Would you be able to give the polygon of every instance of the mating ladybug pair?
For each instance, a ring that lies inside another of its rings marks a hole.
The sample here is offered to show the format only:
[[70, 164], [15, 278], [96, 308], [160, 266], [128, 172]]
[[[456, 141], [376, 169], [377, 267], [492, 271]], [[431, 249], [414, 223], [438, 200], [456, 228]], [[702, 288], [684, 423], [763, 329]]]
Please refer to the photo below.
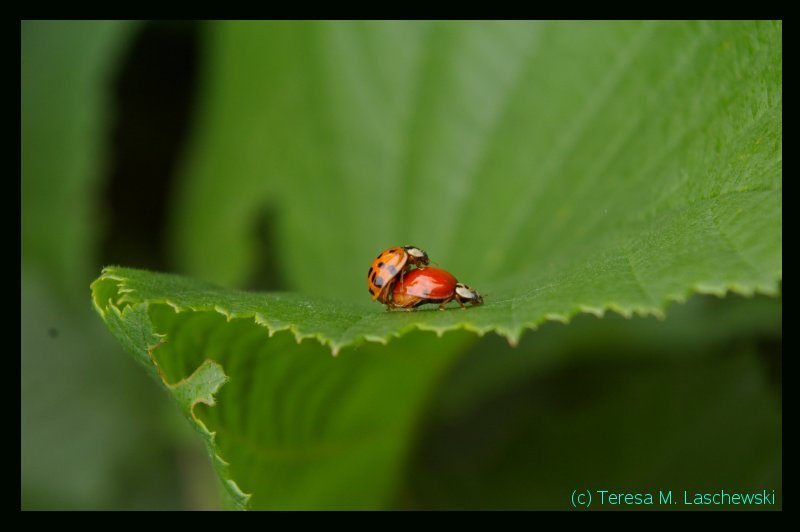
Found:
[[368, 288], [373, 299], [385, 304], [388, 310], [397, 309], [410, 310], [424, 304], [437, 303], [442, 311], [446, 304], [454, 300], [464, 309], [464, 301], [476, 305], [482, 304], [483, 300], [479, 293], [466, 285], [458, 282], [454, 276], [444, 270], [426, 266], [430, 263], [427, 253], [415, 246], [402, 246], [388, 249], [379, 254], [368, 271]]

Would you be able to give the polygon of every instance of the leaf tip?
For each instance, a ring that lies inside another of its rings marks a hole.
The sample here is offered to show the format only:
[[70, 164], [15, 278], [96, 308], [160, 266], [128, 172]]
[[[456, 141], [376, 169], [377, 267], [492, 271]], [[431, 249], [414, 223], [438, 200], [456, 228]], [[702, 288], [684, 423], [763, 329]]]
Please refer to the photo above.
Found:
[[214, 305], [214, 310], [219, 313], [226, 317], [226, 321], [229, 322], [235, 317], [231, 312], [219, 305]]
[[521, 336], [522, 335], [518, 333], [514, 333], [506, 336], [506, 338], [510, 347], [514, 348], [518, 347]]

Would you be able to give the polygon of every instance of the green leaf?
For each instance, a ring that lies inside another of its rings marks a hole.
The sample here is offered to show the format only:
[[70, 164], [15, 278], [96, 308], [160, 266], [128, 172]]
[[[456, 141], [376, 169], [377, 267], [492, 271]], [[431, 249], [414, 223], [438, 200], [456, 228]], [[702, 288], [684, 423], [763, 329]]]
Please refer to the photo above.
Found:
[[[549, 324], [520, 349], [511, 349], [491, 336], [463, 357], [470, 333], [448, 334], [436, 342], [435, 351], [423, 333], [407, 334], [383, 347], [368, 344], [333, 357], [316, 341], [302, 341], [272, 327], [264, 317], [296, 296], [234, 292], [176, 276], [109, 267], [93, 286], [95, 306], [119, 341], [162, 383], [205, 440], [234, 508], [308, 509], [383, 508], [390, 506], [405, 483], [411, 491], [411, 505], [425, 507], [565, 507], [563, 464], [574, 463], [573, 452], [581, 455], [584, 465], [570, 470], [569, 482], [604, 482], [629, 487], [710, 487], [702, 478], [743, 486], [780, 486], [780, 418], [778, 404], [746, 343], [730, 352], [737, 338], [780, 338], [780, 301], [764, 299], [716, 302], [696, 299], [667, 321], [581, 318], [571, 325]], [[726, 446], [725, 458], [710, 463], [702, 458], [715, 445]], [[566, 446], [557, 441], [586, 434], [605, 443], [589, 446], [579, 437]], [[589, 466], [604, 453], [623, 467]], [[412, 447], [428, 448], [407, 469]], [[414, 444], [421, 420], [427, 420], [422, 443]], [[575, 410], [574, 401], [584, 401], [587, 407]], [[708, 430], [697, 431], [701, 423], [710, 423]], [[476, 429], [483, 435], [472, 445]], [[681, 458], [689, 463], [674, 469]], [[449, 369], [461, 357], [455, 373]], [[635, 454], [629, 447], [639, 441]]]
[[261, 209], [276, 208], [278, 220], [277, 244], [262, 253], [276, 256], [291, 289], [344, 301], [366, 301], [363, 274], [374, 256], [387, 247], [408, 242], [426, 249], [434, 261], [486, 295], [487, 307], [463, 313], [426, 313], [425, 322], [439, 330], [461, 325], [478, 331], [495, 330], [513, 340], [546, 318], [566, 319], [577, 311], [661, 314], [668, 301], [685, 299], [689, 293], [777, 293], [781, 272], [781, 24], [773, 22], [539, 23], [231, 23], [208, 27], [211, 51], [197, 137], [187, 162], [174, 231], [175, 254], [184, 271], [225, 284], [242, 284], [257, 264], [251, 235]]
[[[577, 312], [663, 315], [668, 303], [695, 293], [779, 294], [781, 274], [782, 55], [780, 22], [468, 23], [227, 22], [207, 26], [208, 55], [195, 136], [187, 153], [172, 226], [172, 252], [182, 271], [227, 286], [242, 286], [265, 260], [276, 262], [291, 292], [258, 294], [226, 290], [180, 277], [109, 267], [94, 285], [95, 305], [121, 343], [168, 388], [193, 382], [176, 400], [204, 436], [235, 506], [262, 508], [385, 508], [396, 488], [416, 424], [443, 373], [475, 339], [469, 332], [450, 333], [437, 340], [415, 330], [497, 332], [515, 344], [524, 332], [549, 320], [566, 321]], [[486, 305], [462, 310], [389, 313], [367, 299], [363, 273], [378, 251], [397, 244], [414, 244], [428, 251], [433, 260], [485, 294]], [[260, 252], [253, 235], [265, 212], [275, 212], [275, 243]], [[199, 367], [216, 377], [206, 383]], [[341, 354], [333, 359], [319, 343]]]
[[162, 383], [203, 437], [226, 489], [229, 506], [242, 509], [250, 501], [252, 508], [384, 508], [391, 502], [421, 409], [434, 384], [461, 348], [471, 340], [469, 333], [452, 334], [441, 340], [437, 354], [427, 353], [428, 338], [420, 334], [407, 335], [386, 347], [370, 345], [348, 351], [336, 359], [316, 341], [298, 343], [266, 318], [273, 310], [294, 307], [314, 323], [321, 318], [317, 309], [308, 310], [302, 299], [289, 295], [255, 294], [227, 291], [181, 277], [108, 267], [92, 287], [96, 308], [120, 343]]

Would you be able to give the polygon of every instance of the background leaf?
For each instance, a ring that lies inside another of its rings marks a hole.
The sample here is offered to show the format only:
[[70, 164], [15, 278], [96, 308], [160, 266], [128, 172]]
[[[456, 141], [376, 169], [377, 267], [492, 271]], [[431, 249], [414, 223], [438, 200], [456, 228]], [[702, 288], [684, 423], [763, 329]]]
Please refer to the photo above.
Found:
[[128, 22], [99, 21], [23, 21], [21, 25], [21, 193], [21, 508], [28, 509], [172, 509], [180, 507], [214, 507], [215, 490], [185, 489], [184, 484], [211, 482], [214, 473], [203, 476], [206, 459], [186, 424], [147, 378], [135, 370], [86, 303], [86, 286], [96, 274], [106, 220], [101, 215], [108, 206], [100, 199], [110, 161], [109, 132], [114, 121], [111, 85], [118, 65], [139, 24]]
[[[67, 25], [44, 21], [25, 21], [22, 25], [22, 70], [21, 75], [22, 103], [22, 260], [26, 270], [36, 269], [45, 271], [53, 288], [67, 294], [74, 301], [86, 298], [79, 281], [90, 281], [92, 257], [99, 228], [93, 218], [91, 198], [103, 169], [103, 134], [108, 125], [107, 113], [110, 102], [105, 86], [118, 56], [132, 28], [130, 23], [85, 21]], [[84, 208], [75, 209], [76, 203]]]
[[515, 349], [507, 349], [499, 339], [488, 337], [468, 352], [440, 386], [430, 407], [399, 504], [415, 508], [482, 509], [566, 508], [573, 489], [658, 494], [659, 490], [671, 490], [683, 509], [683, 491], [776, 491], [776, 504], [781, 507], [781, 459], [780, 356], [781, 302], [764, 298], [721, 300], [695, 297], [685, 305], [672, 307], [666, 320], [580, 316], [568, 325], [548, 323]]

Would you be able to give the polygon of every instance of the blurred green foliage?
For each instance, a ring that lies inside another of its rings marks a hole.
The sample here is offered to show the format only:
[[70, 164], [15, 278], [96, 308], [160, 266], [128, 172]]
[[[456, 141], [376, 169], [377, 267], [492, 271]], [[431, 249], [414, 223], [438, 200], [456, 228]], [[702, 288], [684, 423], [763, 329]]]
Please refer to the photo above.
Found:
[[[407, 507], [465, 509], [519, 509], [532, 508], [565, 509], [572, 489], [600, 489], [657, 494], [659, 490], [673, 490], [677, 499], [684, 490], [693, 491], [781, 491], [781, 401], [779, 380], [781, 321], [780, 302], [763, 299], [695, 297], [688, 304], [671, 308], [667, 320], [578, 317], [568, 325], [549, 323], [512, 351], [492, 337], [474, 347], [437, 391], [400, 500]], [[487, 357], [499, 360], [489, 366], [484, 362]]]
[[21, 296], [21, 496], [23, 509], [166, 509], [216, 506], [215, 489], [192, 487], [198, 481], [211, 482], [205, 454], [166, 397], [123, 354], [86, 303], [87, 285], [100, 265], [99, 245], [103, 230], [101, 182], [109, 166], [112, 79], [124, 50], [137, 26], [126, 22], [22, 22], [22, 263]]
[[[203, 23], [201, 69], [190, 143], [167, 204], [167, 240], [174, 270], [230, 286], [286, 286], [313, 297], [378, 316], [381, 309], [364, 304], [363, 272], [374, 255], [389, 245], [414, 242], [468, 283], [490, 292], [485, 309], [376, 318], [421, 321], [440, 331], [464, 322], [517, 337], [529, 325], [583, 311], [653, 312], [692, 291], [778, 294], [781, 275], [781, 23]], [[198, 406], [196, 414], [218, 437], [216, 448], [255, 508], [566, 508], [571, 488], [781, 489], [780, 398], [780, 299], [759, 298], [692, 299], [686, 307], [670, 307], [667, 320], [579, 317], [570, 325], [547, 324], [512, 349], [495, 336], [411, 332], [383, 347], [366, 343], [333, 359], [313, 340], [296, 345], [285, 332], [264, 343], [260, 327], [204, 312], [175, 316], [162, 304], [144, 318], [180, 342], [156, 351], [171, 383], [188, 376], [207, 357], [219, 362], [232, 381], [220, 388], [217, 407]], [[92, 22], [24, 22], [22, 29], [22, 508], [158, 508], [214, 506], [206, 464], [171, 406], [119, 351], [86, 306], [86, 286], [99, 267], [98, 243], [104, 227], [100, 187], [109, 158], [110, 88], [123, 51], [143, 25]]]

